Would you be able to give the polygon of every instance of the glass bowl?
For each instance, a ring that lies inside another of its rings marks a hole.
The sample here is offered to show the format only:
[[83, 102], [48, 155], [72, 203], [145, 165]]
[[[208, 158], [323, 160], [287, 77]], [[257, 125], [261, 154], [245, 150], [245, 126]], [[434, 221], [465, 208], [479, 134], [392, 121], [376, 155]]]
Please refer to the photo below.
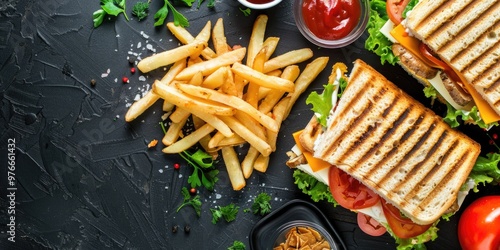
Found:
[[265, 9], [273, 7], [281, 2], [283, 0], [273, 0], [269, 2], [260, 4], [258, 3], [253, 3], [247, 0], [238, 0], [241, 4], [249, 8], [254, 9]]
[[369, 0], [358, 0], [361, 8], [360, 17], [356, 25], [352, 31], [348, 35], [338, 39], [330, 40], [320, 38], [311, 32], [303, 18], [302, 8], [302, 4], [304, 0], [294, 0], [293, 9], [295, 21], [297, 26], [299, 30], [305, 38], [314, 44], [321, 47], [328, 48], [337, 48], [344, 47], [350, 44], [358, 39], [362, 35], [366, 28], [369, 19], [370, 11]]

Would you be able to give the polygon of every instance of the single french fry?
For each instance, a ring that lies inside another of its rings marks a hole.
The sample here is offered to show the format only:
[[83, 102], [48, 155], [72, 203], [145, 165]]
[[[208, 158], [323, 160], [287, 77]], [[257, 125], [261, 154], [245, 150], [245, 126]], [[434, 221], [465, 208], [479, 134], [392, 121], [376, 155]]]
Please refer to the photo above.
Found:
[[188, 81], [188, 84], [192, 85], [199, 86], [202, 84], [203, 80], [203, 74], [200, 72], [195, 73], [192, 78]]
[[202, 62], [203, 62], [203, 58], [202, 60], [199, 56], [193, 56], [189, 57], [189, 58], [187, 62], [187, 67], [188, 67], [195, 64]]
[[216, 146], [216, 147], [220, 147], [235, 146], [240, 145], [246, 143], [246, 141], [240, 136], [236, 134], [232, 135], [234, 136], [228, 137], [224, 137]]
[[196, 144], [201, 139], [207, 135], [209, 135], [215, 129], [210, 124], [206, 124], [194, 131], [180, 140], [179, 140], [167, 147], [162, 150], [163, 153], [171, 154], [175, 153], [179, 153], [183, 151], [188, 149]]
[[141, 72], [146, 73], [158, 68], [172, 64], [180, 60], [185, 59], [190, 56], [195, 54], [199, 54], [207, 45], [207, 43], [203, 41], [196, 40], [191, 43], [177, 47], [173, 49], [164, 51], [145, 58], [140, 61], [137, 66]]
[[[180, 26], [175, 25], [173, 22], [168, 22], [166, 26], [172, 33], [182, 44], [186, 44], [190, 43], [196, 39], [184, 28]], [[209, 47], [206, 47], [206, 48], [202, 50], [201, 54], [205, 59], [209, 59], [214, 58], [217, 56], [215, 52]], [[199, 36], [198, 40], [203, 40], [207, 34], [207, 27], [208, 29], [208, 36], [210, 36], [211, 21], [207, 21], [207, 23], [198, 36]], [[208, 37], [207, 40], [208, 42]]]
[[190, 95], [209, 100], [222, 103], [241, 111], [246, 113], [256, 120], [265, 127], [272, 131], [277, 131], [278, 126], [274, 120], [266, 115], [260, 112], [255, 108], [251, 105], [243, 100], [237, 97], [229, 95], [213, 90], [191, 85], [183, 84], [176, 84], [176, 87]]
[[293, 50], [283, 54], [270, 59], [265, 63], [263, 72], [265, 73], [291, 65], [300, 63], [312, 58], [313, 54], [312, 50], [309, 48], [302, 48], [304, 49]]
[[180, 80], [187, 80], [191, 78], [194, 74], [200, 71], [206, 76], [214, 72], [219, 68], [224, 66], [228, 66], [241, 61], [244, 57], [246, 52], [246, 48], [241, 48], [226, 53], [213, 59], [212, 59], [198, 63], [186, 68], [177, 75], [175, 79]]
[[186, 110], [182, 108], [178, 107], [177, 107], [174, 112], [170, 115], [170, 119], [172, 122], [177, 123], [183, 120], [188, 118], [191, 114]]
[[171, 123], [169, 127], [162, 140], [162, 143], [167, 146], [171, 145], [172, 144], [177, 141], [181, 133], [183, 127], [187, 121], [187, 117], [186, 119], [180, 121], [176, 123]]
[[301, 94], [306, 90], [309, 85], [327, 65], [329, 57], [319, 57], [314, 60], [308, 64], [306, 66], [295, 82], [295, 91], [287, 95], [291, 97], [289, 102], [287, 110], [284, 115], [285, 119], [289, 114], [294, 104]]
[[228, 77], [229, 70], [227, 66], [225, 67], [221, 67], [211, 74], [206, 77], [203, 81], [201, 85], [203, 87], [211, 89], [215, 89], [219, 87], [225, 83]]
[[184, 94], [184, 93], [175, 87], [166, 85], [160, 84], [159, 85], [157, 80], [153, 85], [153, 92], [172, 103], [179, 107], [183, 108], [190, 111], [194, 109], [202, 112], [216, 115], [227, 116], [233, 115], [235, 111], [234, 108], [215, 102]]
[[236, 96], [240, 98], [243, 98], [244, 94], [243, 94], [245, 86], [248, 84], [248, 81], [246, 80], [242, 77], [238, 75], [233, 74], [232, 71], [229, 70], [228, 78], [233, 78], [232, 81], [234, 82], [236, 91], [237, 92]]
[[254, 169], [260, 172], [265, 173], [268, 167], [269, 163], [269, 156], [267, 156], [259, 155], [255, 161], [254, 165]]
[[234, 73], [241, 76], [249, 81], [257, 84], [264, 87], [281, 90], [288, 92], [294, 92], [295, 87], [294, 83], [288, 80], [279, 77], [273, 76], [269, 76], [253, 69], [240, 63], [234, 63], [231, 69]]
[[254, 146], [262, 155], [267, 156], [272, 152], [272, 150], [269, 144], [264, 140], [260, 138], [254, 134], [247, 128], [241, 123], [238, 120], [231, 116], [219, 116], [220, 119], [224, 122], [237, 134], [243, 138], [250, 143], [250, 145]]
[[[245, 100], [252, 106], [257, 109], [259, 99], [258, 97], [260, 85], [251, 81], [250, 80], [246, 94]], [[255, 57], [253, 63], [252, 68], [257, 71], [262, 72], [266, 58], [267, 47], [263, 47]]]
[[[208, 144], [208, 147], [211, 148], [216, 148], [219, 143], [225, 138], [225, 135], [219, 131], [213, 135]], [[234, 134], [233, 135], [234, 137]]]
[[[291, 97], [285, 97], [277, 103], [273, 109], [272, 115], [280, 127], [285, 117], [284, 117], [288, 107]], [[268, 143], [271, 147], [274, 153], [275, 150], [276, 152], [276, 145], [278, 134], [278, 132], [267, 130], [267, 135], [266, 139]]]
[[247, 58], [246, 65], [252, 68], [254, 60], [255, 57], [261, 49], [264, 41], [264, 37], [268, 19], [267, 15], [259, 15], [255, 21], [253, 26], [248, 48]]
[[246, 181], [243, 175], [239, 161], [238, 157], [233, 147], [225, 147], [223, 148], [222, 149], [222, 155], [227, 171], [232, 187], [234, 191], [240, 190], [246, 185]]
[[213, 29], [212, 34], [212, 40], [216, 54], [219, 56], [229, 51], [229, 46], [228, 46], [226, 37], [224, 33], [223, 19], [219, 18], [216, 22]]
[[252, 172], [253, 172], [254, 166], [255, 161], [260, 154], [258, 150], [255, 148], [251, 146], [250, 146], [245, 157], [241, 163], [241, 166], [244, 177], [247, 179], [251, 176]]
[[[135, 119], [156, 102], [160, 97], [152, 92], [152, 90], [149, 90], [144, 97], [133, 103], [129, 108], [125, 116], [125, 121], [129, 122]], [[184, 69], [186, 64], [184, 60], [180, 60], [175, 62], [169, 70], [164, 76], [161, 80], [161, 84], [170, 84], [178, 73]], [[171, 111], [173, 108], [173, 106], [167, 107], [164, 106], [163, 111]]]
[[274, 76], [278, 77], [281, 76], [282, 72], [280, 69], [277, 69], [266, 73], [265, 74], [269, 76]]
[[275, 50], [277, 46], [280, 39], [279, 37], [268, 37], [264, 42], [262, 45], [262, 47], [267, 47], [266, 58], [266, 62], [271, 57]]

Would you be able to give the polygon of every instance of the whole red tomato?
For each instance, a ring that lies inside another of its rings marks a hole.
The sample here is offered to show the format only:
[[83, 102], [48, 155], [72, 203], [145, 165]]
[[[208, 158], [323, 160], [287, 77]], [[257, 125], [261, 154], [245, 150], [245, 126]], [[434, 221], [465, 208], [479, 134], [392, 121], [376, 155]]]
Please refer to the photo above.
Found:
[[463, 250], [500, 250], [500, 196], [493, 196], [485, 196], [477, 199], [465, 209], [459, 220], [458, 229], [458, 238]]

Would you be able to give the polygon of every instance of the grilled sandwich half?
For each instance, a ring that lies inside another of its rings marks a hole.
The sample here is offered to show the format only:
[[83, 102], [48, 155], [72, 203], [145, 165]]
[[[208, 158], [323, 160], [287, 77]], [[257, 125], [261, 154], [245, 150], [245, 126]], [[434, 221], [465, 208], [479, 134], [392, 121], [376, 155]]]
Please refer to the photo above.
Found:
[[313, 156], [336, 166], [360, 181], [377, 193], [388, 202], [399, 208], [401, 212], [418, 224], [430, 224], [440, 218], [456, 201], [458, 192], [468, 176], [480, 152], [480, 145], [462, 133], [452, 129], [438, 116], [408, 95], [363, 61], [356, 60], [348, 80], [348, 85], [336, 107], [329, 117], [327, 127], [320, 130], [314, 119], [307, 126], [301, 140], [302, 144], [312, 148]]
[[411, 34], [427, 45], [443, 60], [462, 76], [484, 98], [497, 114], [500, 114], [500, 1], [496, 0], [421, 0], [408, 15], [405, 26]]

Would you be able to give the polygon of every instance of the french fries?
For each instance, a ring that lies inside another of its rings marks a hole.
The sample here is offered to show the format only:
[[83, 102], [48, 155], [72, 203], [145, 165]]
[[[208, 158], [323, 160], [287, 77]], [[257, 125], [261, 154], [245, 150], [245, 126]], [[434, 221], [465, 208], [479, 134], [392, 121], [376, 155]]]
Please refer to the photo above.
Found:
[[[328, 57], [320, 57], [307, 64], [302, 73], [298, 64], [313, 58], [313, 50], [306, 48], [293, 50], [273, 57], [278, 47], [279, 37], [265, 37], [266, 27], [269, 18], [265, 15], [259, 15], [255, 21], [247, 47], [229, 45], [224, 32], [223, 18], [219, 18], [212, 28], [209, 20], [195, 38], [184, 28], [168, 23], [167, 27], [182, 45], [176, 48], [155, 54], [140, 61], [138, 67], [144, 73], [155, 69], [173, 64], [163, 78], [155, 81], [150, 91], [130, 107], [126, 115], [126, 121], [130, 122], [136, 118], [160, 98], [164, 100], [163, 111], [168, 112], [169, 126], [161, 142], [166, 146], [161, 151], [167, 154], [180, 153], [193, 147], [200, 146], [215, 159], [221, 153], [233, 190], [242, 190], [254, 171], [265, 173], [268, 168], [272, 152], [276, 151], [278, 134], [282, 123], [286, 118], [295, 102], [325, 67], [328, 62]], [[236, 149], [247, 149], [241, 162]], [[192, 120], [194, 129], [186, 130]], [[211, 38], [213, 49], [207, 45]]]

